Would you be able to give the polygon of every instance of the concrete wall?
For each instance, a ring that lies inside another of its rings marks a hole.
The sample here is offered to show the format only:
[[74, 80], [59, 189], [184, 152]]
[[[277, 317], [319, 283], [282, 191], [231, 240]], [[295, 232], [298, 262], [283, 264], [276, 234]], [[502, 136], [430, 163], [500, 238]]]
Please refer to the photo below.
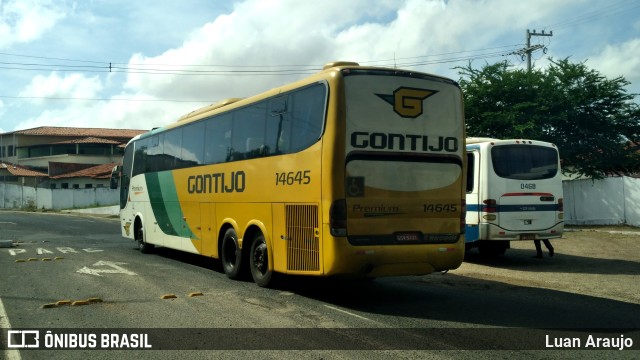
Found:
[[625, 177], [612, 177], [600, 180], [584, 179], [563, 181], [565, 221], [569, 225], [614, 225], [625, 224], [640, 227], [640, 179]]
[[106, 188], [78, 189], [58, 189], [36, 188], [23, 186], [12, 184], [0, 183], [0, 208], [23, 208], [35, 206], [39, 209], [51, 209], [56, 210], [77, 208], [92, 207], [115, 205], [119, 203], [119, 191]]

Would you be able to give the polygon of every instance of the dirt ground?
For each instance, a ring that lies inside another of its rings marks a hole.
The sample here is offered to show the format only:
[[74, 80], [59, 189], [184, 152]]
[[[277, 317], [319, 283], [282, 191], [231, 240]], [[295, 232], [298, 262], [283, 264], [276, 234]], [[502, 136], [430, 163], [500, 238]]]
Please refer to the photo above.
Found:
[[532, 257], [536, 254], [533, 241], [523, 241], [511, 242], [511, 248], [506, 251], [505, 255], [490, 259], [484, 258], [474, 249], [467, 253], [464, 261], [460, 268], [451, 272], [462, 276], [502, 282], [513, 285], [544, 288], [640, 304], [640, 228], [626, 227], [618, 227], [567, 227], [561, 239], [551, 240], [555, 250], [555, 256], [551, 258], [543, 244], [544, 258], [540, 259]]

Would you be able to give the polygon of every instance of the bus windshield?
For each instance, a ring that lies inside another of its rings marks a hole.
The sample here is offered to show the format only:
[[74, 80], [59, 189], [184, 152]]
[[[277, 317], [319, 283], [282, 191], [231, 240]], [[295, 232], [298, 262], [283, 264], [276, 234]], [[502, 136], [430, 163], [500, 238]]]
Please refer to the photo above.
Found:
[[494, 170], [497, 175], [503, 178], [518, 180], [538, 180], [547, 179], [555, 177], [558, 171], [558, 151], [554, 148], [532, 145], [502, 145], [491, 148], [491, 154]]

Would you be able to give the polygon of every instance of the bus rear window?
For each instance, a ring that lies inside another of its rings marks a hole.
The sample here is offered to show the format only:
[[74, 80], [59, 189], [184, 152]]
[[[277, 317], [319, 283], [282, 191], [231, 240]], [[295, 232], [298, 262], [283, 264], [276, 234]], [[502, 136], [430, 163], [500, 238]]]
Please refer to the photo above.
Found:
[[503, 178], [519, 180], [538, 180], [552, 178], [558, 173], [558, 154], [556, 149], [552, 148], [533, 145], [503, 145], [501, 146], [494, 146], [491, 150], [492, 161], [494, 170], [497, 175]]

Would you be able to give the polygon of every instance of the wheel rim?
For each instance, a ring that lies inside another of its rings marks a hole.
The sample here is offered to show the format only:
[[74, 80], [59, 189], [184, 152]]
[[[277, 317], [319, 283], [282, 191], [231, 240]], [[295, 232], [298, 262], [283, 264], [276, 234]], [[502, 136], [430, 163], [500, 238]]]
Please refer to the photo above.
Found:
[[268, 267], [268, 256], [266, 243], [262, 242], [255, 247], [253, 254], [253, 263], [255, 268], [259, 273], [263, 275], [267, 273]]

